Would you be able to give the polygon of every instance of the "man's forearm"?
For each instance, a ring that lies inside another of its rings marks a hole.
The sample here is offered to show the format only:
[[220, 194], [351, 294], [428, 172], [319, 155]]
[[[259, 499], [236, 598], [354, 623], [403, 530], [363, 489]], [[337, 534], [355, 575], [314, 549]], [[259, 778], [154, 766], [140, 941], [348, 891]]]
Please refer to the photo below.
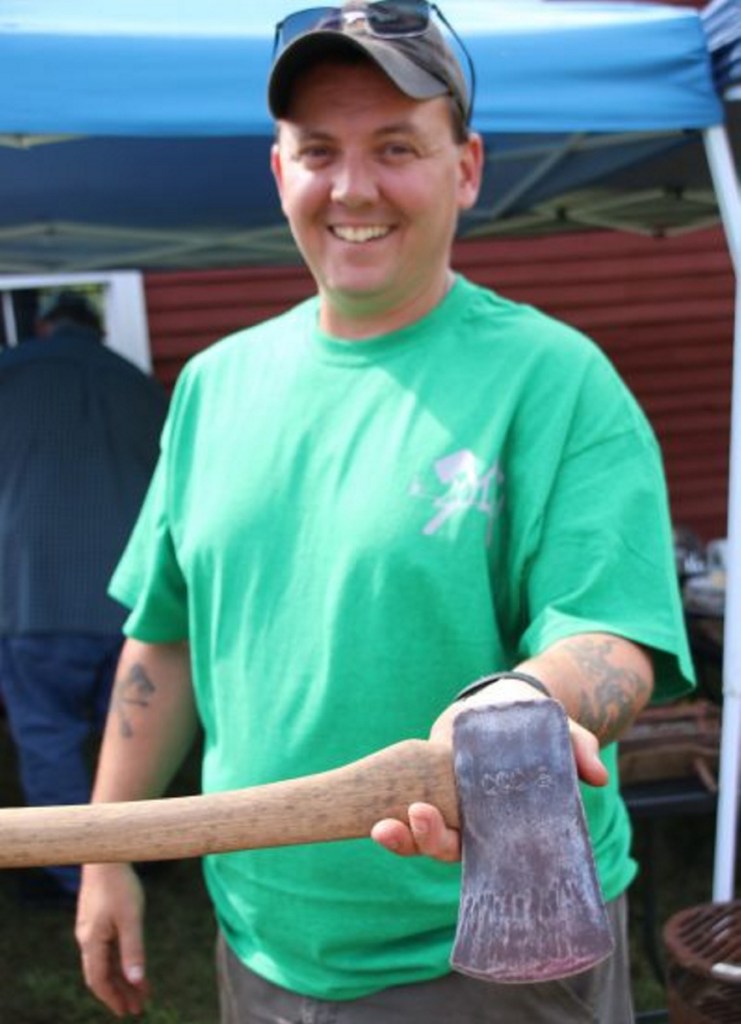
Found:
[[158, 796], [163, 793], [193, 742], [198, 727], [191, 681], [189, 650], [187, 644], [146, 644], [127, 639], [124, 646], [116, 675], [93, 793], [94, 802], [144, 799]]
[[540, 654], [520, 664], [516, 667], [541, 679], [554, 697], [564, 705], [568, 715], [595, 735], [603, 746], [623, 734], [652, 695], [654, 674], [650, 654], [640, 646], [616, 635], [600, 633], [584, 633], [559, 641]]

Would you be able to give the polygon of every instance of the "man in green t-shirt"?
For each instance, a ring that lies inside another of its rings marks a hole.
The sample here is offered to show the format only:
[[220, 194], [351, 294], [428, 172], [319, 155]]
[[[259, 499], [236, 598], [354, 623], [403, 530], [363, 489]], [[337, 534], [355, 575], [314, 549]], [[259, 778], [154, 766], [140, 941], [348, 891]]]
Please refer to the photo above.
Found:
[[[458, 690], [484, 674], [515, 672], [481, 689], [471, 701], [543, 700], [543, 687], [568, 713], [598, 873], [616, 938], [615, 956], [574, 978], [528, 986], [494, 985], [451, 973], [449, 959], [459, 896], [459, 838], [430, 804], [410, 806], [407, 821], [379, 821], [368, 840], [209, 856], [203, 866], [219, 927], [219, 973], [223, 1024], [264, 1021], [411, 1022], [626, 1022], [631, 1019], [624, 894], [634, 874], [627, 815], [617, 788], [615, 741], [651, 697], [666, 700], [692, 685], [676, 581], [660, 454], [649, 425], [606, 358], [578, 332], [453, 274], [449, 264], [458, 215], [476, 202], [483, 165], [482, 139], [470, 129], [472, 77], [463, 47], [435, 7], [401, 0], [297, 12], [279, 25], [268, 99], [279, 126], [271, 164], [292, 234], [316, 282], [318, 295], [280, 317], [225, 339], [191, 361], [178, 380], [151, 489], [110, 590], [131, 609], [94, 795], [96, 801], [132, 800], [161, 794], [202, 725], [204, 792], [250, 786], [334, 768], [404, 738], [433, 736], [449, 744]], [[147, 999], [140, 884], [129, 865], [86, 866], [77, 926], [87, 983], [118, 1014], [140, 1011]]]

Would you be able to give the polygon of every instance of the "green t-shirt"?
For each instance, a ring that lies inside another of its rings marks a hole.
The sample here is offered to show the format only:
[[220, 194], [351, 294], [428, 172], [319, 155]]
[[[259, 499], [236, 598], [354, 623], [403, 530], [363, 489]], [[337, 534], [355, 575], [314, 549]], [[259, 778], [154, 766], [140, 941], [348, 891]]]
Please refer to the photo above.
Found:
[[[565, 326], [459, 278], [445, 300], [421, 321], [387, 336], [355, 343], [333, 339], [318, 331], [316, 299], [276, 319], [230, 337], [192, 359], [178, 382], [163, 440], [162, 456], [145, 507], [112, 585], [112, 593], [133, 608], [126, 632], [146, 642], [190, 641], [196, 697], [205, 732], [204, 791], [249, 786], [334, 768], [406, 737], [426, 737], [432, 723], [464, 684], [490, 671], [501, 670], [571, 634], [603, 629], [658, 649], [658, 698], [665, 699], [686, 690], [692, 671], [684, 636], [659, 451], [646, 421], [605, 357], [589, 341]], [[234, 951], [256, 972], [294, 991], [330, 999], [353, 998], [390, 985], [426, 979], [446, 973], [458, 903], [459, 868], [422, 858], [398, 859], [366, 840], [209, 856], [204, 869], [218, 918]], [[612, 783], [583, 794], [605, 898], [618, 896], [634, 875], [627, 815], [618, 797], [614, 747], [603, 751]]]

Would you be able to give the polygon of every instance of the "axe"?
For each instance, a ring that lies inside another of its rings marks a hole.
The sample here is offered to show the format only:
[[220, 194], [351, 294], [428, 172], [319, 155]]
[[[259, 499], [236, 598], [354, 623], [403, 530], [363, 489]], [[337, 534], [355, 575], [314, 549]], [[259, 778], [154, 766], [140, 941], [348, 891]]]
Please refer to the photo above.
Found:
[[545, 700], [493, 705], [471, 705], [454, 720], [452, 764], [448, 747], [423, 740], [406, 740], [332, 771], [250, 788], [195, 796], [118, 803], [0, 810], [0, 868], [97, 862], [162, 860], [265, 847], [367, 837], [375, 821], [389, 817], [407, 820], [408, 804], [421, 800], [438, 806], [447, 824], [462, 831], [462, 872], [461, 903], [451, 965], [460, 972], [491, 981], [524, 983], [564, 977], [589, 968], [609, 955], [613, 945], [608, 919], [601, 897], [579, 791], [565, 712], [557, 701]]

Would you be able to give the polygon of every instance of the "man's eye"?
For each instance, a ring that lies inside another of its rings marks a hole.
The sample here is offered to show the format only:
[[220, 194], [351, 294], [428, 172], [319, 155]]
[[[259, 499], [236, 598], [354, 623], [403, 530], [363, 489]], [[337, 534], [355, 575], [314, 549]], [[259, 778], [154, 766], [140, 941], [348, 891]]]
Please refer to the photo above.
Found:
[[393, 159], [399, 159], [407, 157], [411, 157], [414, 153], [414, 149], [410, 144], [402, 142], [392, 142], [385, 145], [383, 152], [386, 157]]
[[309, 164], [316, 164], [326, 162], [331, 156], [331, 151], [329, 147], [317, 145], [303, 147], [299, 152], [299, 159], [303, 162]]

